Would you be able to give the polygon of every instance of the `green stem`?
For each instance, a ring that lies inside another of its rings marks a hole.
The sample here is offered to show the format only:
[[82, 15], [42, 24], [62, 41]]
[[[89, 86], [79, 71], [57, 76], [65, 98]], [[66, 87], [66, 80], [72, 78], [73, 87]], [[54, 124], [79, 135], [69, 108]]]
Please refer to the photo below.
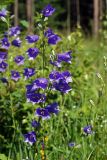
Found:
[[10, 106], [11, 112], [12, 116], [11, 114], [13, 123], [12, 126], [14, 130], [13, 135], [13, 136], [10, 148], [9, 153], [8, 159], [9, 158], [11, 157], [11, 154], [14, 142], [15, 138], [16, 129], [16, 125], [14, 117], [14, 113], [13, 106], [13, 101], [11, 95], [10, 96], [10, 103], [11, 101]]
[[[44, 78], [44, 74], [45, 62], [45, 45], [44, 36], [43, 38], [43, 42], [42, 51], [42, 55], [43, 67], [42, 65], [43, 76]], [[43, 30], [43, 37], [44, 35], [44, 28]]]

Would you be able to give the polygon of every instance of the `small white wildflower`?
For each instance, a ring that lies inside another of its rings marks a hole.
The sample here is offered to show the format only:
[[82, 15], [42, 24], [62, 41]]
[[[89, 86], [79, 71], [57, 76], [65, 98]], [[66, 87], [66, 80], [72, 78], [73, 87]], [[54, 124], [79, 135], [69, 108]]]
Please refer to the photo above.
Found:
[[70, 35], [66, 38], [70, 41], [71, 41], [71, 37]]
[[95, 104], [93, 100], [91, 98], [89, 101], [93, 107], [94, 105], [95, 107]]

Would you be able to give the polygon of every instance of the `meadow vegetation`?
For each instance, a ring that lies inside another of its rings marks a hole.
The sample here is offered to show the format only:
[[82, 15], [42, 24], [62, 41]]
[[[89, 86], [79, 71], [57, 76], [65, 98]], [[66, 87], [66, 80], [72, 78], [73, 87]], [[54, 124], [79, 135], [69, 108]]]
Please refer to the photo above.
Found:
[[[78, 28], [68, 36], [62, 34], [48, 29], [48, 19], [56, 11], [52, 8], [50, 15], [45, 14], [46, 7], [42, 12], [42, 14], [38, 14], [38, 24], [35, 30], [35, 35], [40, 36], [33, 39], [33, 43], [27, 35], [23, 36], [20, 35], [21, 40], [17, 39], [17, 41], [13, 42], [17, 38], [10, 34], [14, 32], [9, 32], [12, 27], [9, 21], [10, 17], [1, 16], [1, 22], [7, 24], [7, 34], [4, 35], [9, 39], [3, 45], [3, 35], [1, 35], [0, 65], [0, 141], [0, 159], [3, 160], [46, 160], [107, 160], [107, 104], [107, 84], [106, 86], [107, 78], [107, 47], [104, 39], [99, 38], [98, 40], [90, 38], [85, 38], [79, 26]], [[68, 80], [66, 76], [56, 79], [57, 73], [54, 77], [54, 82], [52, 81], [52, 77], [48, 75], [54, 71], [58, 71], [60, 73], [67, 71], [72, 75], [67, 76], [71, 79]], [[19, 55], [24, 56], [24, 61], [20, 66], [14, 59]], [[39, 94], [39, 92], [42, 94], [46, 94], [47, 98], [45, 102], [44, 97], [36, 98], [34, 94]], [[68, 54], [69, 60], [64, 57], [58, 57], [59, 52], [60, 53]], [[32, 75], [24, 69], [31, 68], [35, 70]], [[47, 78], [48, 83], [45, 81], [33, 82], [40, 78]], [[3, 71], [2, 62], [8, 64], [5, 71]], [[37, 48], [39, 49], [33, 52], [29, 51], [29, 48]], [[19, 75], [13, 73], [10, 71], [18, 71]], [[50, 40], [49, 37], [53, 38], [52, 36], [56, 36], [55, 39]], [[53, 108], [52, 104], [58, 102], [58, 106], [55, 104]], [[4, 58], [3, 53], [8, 53]], [[35, 85], [32, 91], [32, 87], [36, 82], [36, 87]], [[20, 37], [16, 30], [17, 37]], [[39, 111], [41, 107], [43, 111]], [[50, 107], [52, 108], [46, 108], [46, 106]], [[51, 36], [49, 36], [49, 35], [51, 31]], [[36, 124], [32, 122], [36, 121]]]

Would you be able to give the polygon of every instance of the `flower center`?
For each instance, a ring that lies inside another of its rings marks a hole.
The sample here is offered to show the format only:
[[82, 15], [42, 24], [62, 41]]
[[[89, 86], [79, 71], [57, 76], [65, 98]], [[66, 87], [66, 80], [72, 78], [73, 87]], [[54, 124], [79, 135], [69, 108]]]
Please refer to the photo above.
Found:
[[50, 12], [48, 8], [46, 11], [46, 13], [49, 13]]

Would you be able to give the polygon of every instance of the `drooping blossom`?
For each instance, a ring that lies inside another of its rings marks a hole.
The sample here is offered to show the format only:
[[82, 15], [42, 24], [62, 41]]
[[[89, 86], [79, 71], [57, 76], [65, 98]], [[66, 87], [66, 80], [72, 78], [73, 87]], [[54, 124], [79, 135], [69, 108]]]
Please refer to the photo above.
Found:
[[52, 34], [54, 35], [49, 36], [48, 40], [48, 44], [52, 45], [56, 45], [60, 40], [61, 42], [61, 38], [56, 34]]
[[69, 71], [65, 71], [61, 73], [66, 82], [67, 83], [72, 82], [71, 73]]
[[26, 39], [28, 43], [33, 43], [39, 40], [39, 36], [37, 35], [30, 35], [26, 36], [25, 40]]
[[6, 17], [6, 16], [8, 12], [4, 7], [0, 12], [0, 19], [2, 17]]
[[7, 33], [11, 36], [14, 36], [15, 37], [19, 35], [20, 33], [20, 27], [18, 26], [14, 27], [12, 27], [9, 29], [9, 33]]
[[32, 127], [37, 128], [41, 125], [40, 124], [38, 121], [34, 120], [33, 119], [31, 123]]
[[29, 60], [34, 60], [37, 56], [39, 53], [39, 49], [37, 48], [29, 48], [26, 53], [28, 54], [29, 58]]
[[19, 37], [17, 38], [16, 39], [12, 41], [12, 45], [18, 47], [22, 46], [21, 45], [21, 41], [22, 42]]
[[0, 80], [3, 82], [1, 83], [8, 84], [8, 82], [7, 78], [4, 77], [0, 78]]
[[63, 53], [60, 54], [57, 54], [57, 60], [60, 62], [64, 62], [71, 63], [71, 57], [72, 59], [71, 55], [71, 51]]
[[25, 77], [25, 79], [27, 79], [35, 74], [35, 69], [31, 68], [25, 68], [24, 71], [24, 73], [23, 73]]
[[53, 71], [49, 74], [49, 78], [51, 82], [54, 81], [58, 81], [58, 80], [63, 78], [61, 73], [57, 71], [53, 70], [55, 71]]
[[7, 37], [5, 37], [1, 40], [2, 48], [7, 50], [8, 50], [8, 49], [10, 46], [10, 44]]
[[5, 72], [8, 66], [9, 65], [5, 62], [3, 60], [0, 64], [0, 72]]
[[71, 63], [72, 56], [71, 55], [72, 52], [70, 51], [68, 52], [67, 52], [59, 54], [56, 55], [56, 59], [54, 60], [50, 60], [50, 63], [54, 66], [58, 67], [59, 69], [62, 65], [61, 64], [62, 62]]
[[86, 126], [83, 128], [84, 133], [87, 134], [92, 134], [93, 133], [92, 128], [92, 126], [90, 125]]
[[24, 134], [24, 141], [30, 144], [31, 145], [33, 145], [36, 141], [36, 135], [34, 131], [32, 131], [26, 134]]
[[11, 70], [11, 79], [15, 81], [18, 81], [20, 79], [20, 75], [18, 71], [13, 70], [12, 72]]
[[52, 71], [49, 75], [49, 76], [51, 82], [55, 81], [59, 81], [61, 79], [65, 80], [67, 84], [68, 83], [73, 81], [72, 80], [71, 75], [69, 71], [60, 72], [53, 70], [55, 71]]
[[32, 92], [27, 92], [26, 96], [27, 98], [27, 102], [31, 102], [33, 104], [40, 103], [44, 103], [46, 101], [46, 97], [45, 94], [43, 94]]
[[71, 87], [69, 85], [64, 79], [61, 79], [57, 82], [53, 82], [52, 87], [53, 90], [57, 90], [61, 92], [62, 93], [69, 93], [67, 92], [71, 91]]
[[1, 62], [7, 59], [7, 53], [8, 55], [7, 51], [0, 51], [0, 62]]
[[24, 63], [24, 57], [20, 55], [19, 55], [15, 57], [14, 60], [15, 61], [17, 65], [23, 65]]
[[42, 118], [43, 120], [51, 118], [50, 117], [50, 115], [47, 109], [43, 108], [37, 108], [35, 114], [37, 116]]
[[48, 80], [45, 78], [37, 78], [34, 82], [33, 80], [33, 85], [32, 89], [37, 89], [41, 88], [42, 89], [46, 89], [48, 85]]
[[28, 94], [35, 93], [33, 92], [37, 89], [33, 88], [33, 84], [29, 84], [27, 85], [26, 86], [26, 93]]
[[47, 6], [46, 5], [42, 11], [42, 14], [46, 17], [48, 17], [52, 15], [55, 11], [57, 9], [53, 8], [49, 3]]
[[61, 65], [62, 67], [60, 60], [59, 62], [57, 61], [50, 60], [50, 64], [52, 64], [52, 65], [57, 67], [60, 68], [61, 68]]
[[45, 37], [49, 38], [50, 36], [54, 35], [54, 31], [53, 33], [52, 29], [48, 28], [44, 33]]
[[49, 113], [51, 113], [58, 114], [59, 110], [58, 105], [59, 104], [55, 102], [51, 104], [50, 104], [45, 107], [45, 109], [47, 109]]

